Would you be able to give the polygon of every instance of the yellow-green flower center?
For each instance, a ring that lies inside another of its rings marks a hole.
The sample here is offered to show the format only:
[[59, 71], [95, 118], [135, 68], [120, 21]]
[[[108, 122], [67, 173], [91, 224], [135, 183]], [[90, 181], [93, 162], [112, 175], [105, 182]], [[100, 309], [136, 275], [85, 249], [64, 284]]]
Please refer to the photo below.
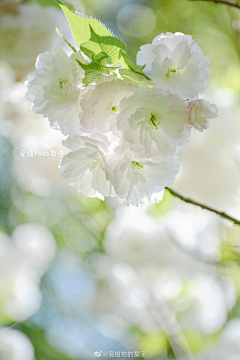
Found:
[[69, 81], [67, 80], [63, 80], [59, 78], [58, 78], [60, 86], [60, 89], [63, 89], [63, 84], [65, 84]]
[[151, 116], [149, 120], [149, 124], [154, 128], [158, 129], [158, 127], [160, 124], [161, 116], [156, 116], [158, 115], [152, 113], [150, 114]]
[[140, 163], [135, 161], [132, 161], [132, 168], [135, 169], [142, 171], [144, 167], [145, 166]]
[[116, 106], [114, 106], [110, 109], [117, 114], [120, 112], [120, 108], [117, 104]]
[[174, 64], [174, 65], [168, 68], [168, 73], [167, 71], [166, 75], [168, 79], [170, 78], [170, 74], [171, 72], [174, 73], [180, 73], [181, 70], [176, 70], [176, 64]]

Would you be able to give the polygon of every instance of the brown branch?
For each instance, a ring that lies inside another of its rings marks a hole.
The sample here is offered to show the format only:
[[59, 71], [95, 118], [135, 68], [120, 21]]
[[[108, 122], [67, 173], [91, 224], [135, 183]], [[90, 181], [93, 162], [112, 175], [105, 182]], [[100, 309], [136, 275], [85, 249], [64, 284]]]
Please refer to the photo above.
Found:
[[200, 207], [203, 209], [213, 212], [218, 215], [222, 217], [227, 220], [231, 221], [232, 222], [236, 225], [240, 225], [240, 220], [234, 218], [224, 212], [219, 211], [209, 206], [199, 203], [196, 201], [186, 197], [180, 194], [174, 190], [168, 187], [164, 188], [167, 189], [173, 196], [177, 197], [183, 201]]
[[209, 1], [217, 3], [219, 3], [235, 7], [240, 9], [240, 3], [236, 2], [233, 2], [225, 0], [190, 0], [193, 1]]

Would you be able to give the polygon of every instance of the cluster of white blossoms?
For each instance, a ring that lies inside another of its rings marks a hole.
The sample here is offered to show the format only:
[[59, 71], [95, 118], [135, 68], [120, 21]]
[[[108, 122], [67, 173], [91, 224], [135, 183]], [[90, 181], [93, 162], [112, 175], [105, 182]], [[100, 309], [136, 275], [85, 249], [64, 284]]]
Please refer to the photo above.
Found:
[[[180, 33], [168, 33], [157, 36], [151, 44], [142, 45], [137, 55], [137, 65], [132, 62], [126, 70], [110, 67], [104, 63], [108, 72], [102, 71], [97, 78], [93, 76], [91, 81], [91, 74], [95, 74], [103, 62], [98, 63], [90, 62], [89, 52], [84, 54], [79, 50], [68, 57], [63, 50], [57, 48], [39, 55], [36, 65], [36, 71], [29, 75], [27, 84], [28, 88], [26, 96], [33, 104], [33, 110], [48, 118], [52, 127], [60, 129], [63, 134], [69, 137], [63, 143], [71, 151], [62, 159], [61, 170], [63, 178], [85, 196], [101, 198], [117, 196], [121, 204], [140, 205], [161, 200], [164, 188], [173, 184], [175, 176], [179, 170], [178, 152], [188, 141], [192, 126], [201, 132], [209, 126], [209, 120], [217, 116], [217, 107], [198, 97], [206, 90], [209, 80], [209, 58], [205, 56], [191, 36]], [[105, 47], [97, 56], [103, 60], [107, 41], [102, 41]], [[136, 82], [136, 76], [142, 79]]]

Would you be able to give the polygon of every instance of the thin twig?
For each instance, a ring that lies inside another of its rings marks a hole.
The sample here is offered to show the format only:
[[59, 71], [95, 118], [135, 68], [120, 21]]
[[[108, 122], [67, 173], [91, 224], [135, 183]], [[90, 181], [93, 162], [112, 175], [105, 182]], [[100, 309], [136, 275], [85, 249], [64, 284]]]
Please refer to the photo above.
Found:
[[235, 7], [240, 9], [240, 3], [236, 2], [233, 2], [225, 0], [190, 0], [193, 1], [209, 1], [217, 3], [219, 3]]
[[180, 194], [174, 190], [168, 187], [164, 188], [167, 189], [173, 196], [177, 197], [183, 201], [200, 207], [203, 209], [213, 212], [218, 215], [222, 217], [227, 220], [231, 221], [232, 222], [236, 225], [240, 225], [240, 220], [237, 219], [232, 217], [224, 212], [219, 211], [209, 206], [208, 206], [186, 197]]

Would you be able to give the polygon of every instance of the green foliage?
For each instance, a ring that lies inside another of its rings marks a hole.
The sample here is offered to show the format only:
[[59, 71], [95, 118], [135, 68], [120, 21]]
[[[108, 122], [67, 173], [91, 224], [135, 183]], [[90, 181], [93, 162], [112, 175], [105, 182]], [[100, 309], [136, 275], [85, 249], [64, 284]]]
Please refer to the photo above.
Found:
[[152, 334], [145, 334], [141, 339], [140, 343], [140, 347], [142, 351], [145, 351], [148, 356], [155, 356], [160, 354], [165, 353], [167, 348], [170, 347], [169, 342], [167, 336], [162, 332], [158, 332], [160, 333]]
[[99, 36], [94, 30], [90, 24], [89, 27], [90, 25], [91, 36], [89, 40], [82, 45], [80, 47], [83, 52], [92, 59], [93, 56], [101, 53], [105, 53], [110, 60], [110, 61], [113, 65], [117, 65], [119, 61], [120, 52], [125, 51], [125, 46], [121, 41], [116, 38], [112, 36]]
[[[141, 86], [153, 86], [150, 80], [143, 72], [144, 66], [139, 66], [134, 62], [126, 52], [126, 48], [123, 42], [113, 36], [109, 30], [102, 24], [96, 20], [85, 17], [82, 17], [72, 12], [65, 6], [58, 1], [60, 6], [64, 12], [72, 31], [75, 42], [79, 45], [82, 52], [92, 60], [91, 64], [86, 65], [78, 61], [78, 63], [85, 71], [85, 76], [83, 80], [83, 84], [87, 85], [93, 82], [98, 82], [101, 74], [108, 75], [112, 72], [116, 71], [119, 67], [115, 67], [120, 63], [124, 69], [120, 70], [120, 74], [123, 78], [128, 79], [132, 82], [140, 85]], [[73, 51], [76, 51], [62, 36], [57, 28], [57, 32], [67, 44], [71, 47]]]
[[[223, 247], [221, 251], [222, 258], [221, 261], [224, 262], [232, 261], [236, 262], [240, 264], [240, 255], [237, 251], [236, 253], [234, 246], [232, 246], [228, 244], [225, 244], [227, 245]], [[238, 247], [235, 249], [237, 250], [240, 248]]]
[[154, 218], [157, 220], [164, 218], [168, 213], [170, 211], [173, 209], [174, 209], [176, 202], [176, 198], [175, 198], [171, 195], [169, 191], [165, 190], [163, 198], [159, 203], [155, 203], [150, 206], [147, 210], [146, 213], [149, 217]]
[[215, 345], [218, 341], [220, 336], [219, 332], [214, 333], [207, 336], [197, 330], [191, 329], [183, 332], [186, 339], [190, 349], [192, 353], [197, 354], [197, 353], [201, 353], [211, 347]]
[[98, 54], [97, 55], [93, 54], [92, 59], [93, 61], [98, 63], [102, 65], [112, 65], [111, 60], [106, 53], [102, 52]]
[[229, 311], [228, 316], [228, 321], [233, 320], [231, 319], [239, 318], [240, 310], [240, 298], [238, 295], [238, 297], [235, 304], [231, 310]]
[[62, 4], [58, 1], [60, 6], [64, 13], [67, 19], [73, 35], [76, 44], [80, 46], [81, 43], [86, 42], [90, 39], [91, 35], [90, 25], [94, 30], [95, 32], [96, 33], [100, 36], [112, 36], [111, 32], [105, 27], [105, 25], [98, 21], [98, 20], [78, 15], [69, 10], [66, 6]]
[[60, 32], [58, 28], [56, 26], [56, 31], [57, 33], [67, 44], [74, 52], [77, 52], [77, 50], [63, 37]]
[[108, 75], [113, 71], [114, 71], [119, 68], [117, 67], [110, 67], [104, 66], [97, 62], [92, 61], [92, 63], [88, 64], [87, 65], [82, 63], [78, 60], [76, 60], [79, 64], [85, 71], [85, 76], [83, 80], [83, 84], [87, 85], [91, 83], [92, 82], [98, 82], [99, 78], [102, 74]]
[[124, 69], [130, 70], [144, 76], [144, 77], [149, 78], [141, 71], [143, 70], [145, 66], [140, 66], [133, 62], [130, 56], [121, 51], [119, 55], [119, 60], [120, 64], [124, 67]]
[[28, 322], [30, 323], [25, 322], [27, 323], [17, 324], [16, 329], [21, 331], [27, 335], [33, 344], [35, 349], [36, 358], [39, 360], [49, 359], [54, 360], [69, 360], [73, 359], [71, 358], [66, 355], [61, 353], [52, 347], [49, 343], [46, 338], [44, 329], [41, 328], [32, 323]]
[[121, 70], [120, 68], [119, 73], [122, 77], [123, 78], [128, 79], [132, 82], [137, 84], [140, 86], [145, 86], [152, 87], [154, 86], [152, 82], [150, 80], [146, 79], [146, 77], [130, 70], [122, 69]]
[[[27, 2], [32, 3], [36, 3], [44, 7], [48, 7], [52, 6], [57, 7], [58, 5], [56, 1], [57, 0], [26, 0], [28, 1], [24, 0], [17, 0], [17, 2], [21, 3], [25, 3]], [[67, 3], [68, 2], [64, 2], [70, 7], [68, 8], [73, 8], [73, 6], [72, 5]]]
[[120, 75], [124, 78], [128, 79], [134, 83], [140, 84], [138, 85], [140, 86], [144, 86], [153, 87], [153, 83], [150, 80], [143, 72], [143, 70], [145, 66], [140, 66], [133, 62], [130, 56], [121, 51], [120, 50], [119, 59], [120, 64], [125, 68], [121, 70], [120, 71]]
[[87, 85], [90, 83], [95, 82], [97, 83], [99, 79], [102, 74], [108, 75], [112, 72], [116, 71], [119, 67], [111, 66], [112, 65], [117, 65], [120, 49], [125, 49], [125, 45], [119, 40], [111, 36], [99, 36], [94, 30], [91, 25], [89, 25], [91, 34], [90, 40], [80, 46], [81, 50], [93, 61], [89, 64], [84, 64], [77, 60], [78, 64], [85, 70], [85, 76], [83, 80], [83, 84]]

